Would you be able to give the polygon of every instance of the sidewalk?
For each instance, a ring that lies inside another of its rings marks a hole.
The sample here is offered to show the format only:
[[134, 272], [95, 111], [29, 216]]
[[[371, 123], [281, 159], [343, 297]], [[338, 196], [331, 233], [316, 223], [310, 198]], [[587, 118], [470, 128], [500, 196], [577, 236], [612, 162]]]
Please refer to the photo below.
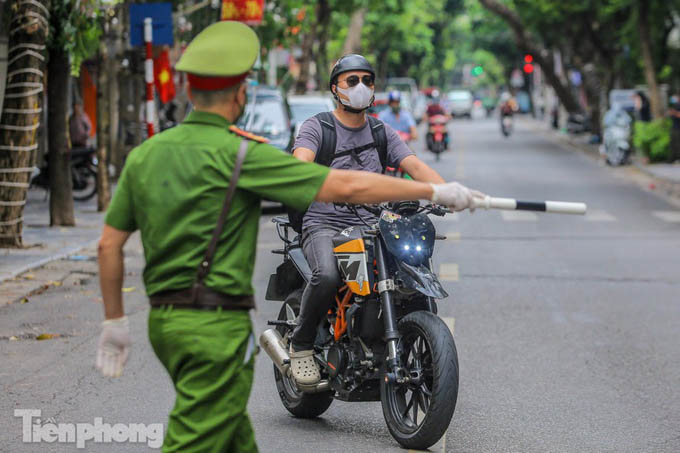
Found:
[[0, 284], [30, 270], [40, 267], [52, 261], [65, 258], [75, 254], [97, 240], [100, 235], [104, 214], [96, 212], [96, 198], [86, 202], [75, 202], [76, 227], [49, 227], [49, 200], [45, 196], [45, 191], [40, 189], [30, 189], [28, 196], [28, 201], [24, 210], [23, 249], [0, 249]]
[[[680, 203], [680, 164], [657, 163], [653, 164], [644, 163], [638, 156], [633, 156], [632, 165], [617, 167], [615, 169], [624, 172], [645, 189], [654, 192], [667, 198], [675, 204]], [[588, 143], [590, 134], [572, 135], [552, 129], [547, 123], [527, 117], [522, 119], [533, 129], [583, 152], [593, 158], [605, 164], [599, 152], [599, 145]]]

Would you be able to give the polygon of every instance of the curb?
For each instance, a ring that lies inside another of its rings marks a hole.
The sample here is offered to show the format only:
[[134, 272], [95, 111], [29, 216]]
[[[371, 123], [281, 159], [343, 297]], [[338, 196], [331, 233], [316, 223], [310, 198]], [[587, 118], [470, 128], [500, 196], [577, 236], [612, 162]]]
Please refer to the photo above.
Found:
[[680, 200], [680, 181], [676, 181], [659, 176], [650, 171], [646, 166], [634, 161], [633, 166], [636, 170], [644, 174], [644, 176], [652, 180], [656, 187], [656, 189], [662, 192], [666, 195], [675, 199]]
[[[645, 179], [643, 185], [646, 190], [666, 198], [677, 206], [680, 201], [680, 182], [665, 178], [657, 175], [650, 171], [646, 166], [641, 164], [633, 158], [632, 165], [619, 167], [618, 168], [626, 170], [630, 173], [635, 173], [638, 179], [641, 177]], [[596, 146], [591, 146], [578, 142], [568, 135], [564, 136], [553, 131], [544, 129], [540, 127], [544, 124], [535, 120], [529, 123], [532, 129], [543, 133], [552, 140], [571, 147], [579, 151], [598, 162], [603, 161]]]
[[61, 260], [82, 250], [98, 242], [98, 238], [85, 243], [65, 249], [57, 253], [41, 259], [37, 261], [21, 267], [6, 276], [0, 276], [0, 284], [6, 281], [11, 280], [26, 272], [43, 266], [53, 261]]

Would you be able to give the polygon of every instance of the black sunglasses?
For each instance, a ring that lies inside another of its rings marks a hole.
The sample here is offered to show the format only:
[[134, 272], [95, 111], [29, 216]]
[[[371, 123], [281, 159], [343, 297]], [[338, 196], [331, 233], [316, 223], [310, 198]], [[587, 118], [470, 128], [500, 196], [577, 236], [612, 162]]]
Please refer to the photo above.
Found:
[[370, 75], [365, 75], [360, 78], [360, 77], [356, 75], [352, 75], [343, 80], [347, 83], [348, 87], [353, 87], [359, 84], [360, 80], [366, 87], [373, 87], [375, 82], [374, 76]]

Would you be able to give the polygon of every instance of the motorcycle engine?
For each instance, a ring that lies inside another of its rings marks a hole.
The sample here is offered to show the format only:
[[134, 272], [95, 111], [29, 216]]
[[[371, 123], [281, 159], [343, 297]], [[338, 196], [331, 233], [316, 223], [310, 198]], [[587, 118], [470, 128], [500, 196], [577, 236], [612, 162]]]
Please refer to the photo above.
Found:
[[330, 369], [329, 373], [332, 379], [336, 377], [343, 372], [346, 365], [346, 356], [347, 354], [343, 345], [334, 344], [329, 350], [327, 356], [327, 362]]

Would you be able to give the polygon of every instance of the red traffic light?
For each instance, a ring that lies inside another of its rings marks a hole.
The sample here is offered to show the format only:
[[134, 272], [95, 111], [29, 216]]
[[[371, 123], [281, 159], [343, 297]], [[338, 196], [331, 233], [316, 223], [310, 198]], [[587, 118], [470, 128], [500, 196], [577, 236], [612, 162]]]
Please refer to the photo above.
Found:
[[529, 74], [533, 73], [534, 69], [534, 68], [533, 64], [528, 63], [524, 65], [523, 69], [525, 73]]
[[526, 54], [524, 57], [525, 64], [526, 63], [532, 63], [533, 61], [533, 56], [530, 54]]

